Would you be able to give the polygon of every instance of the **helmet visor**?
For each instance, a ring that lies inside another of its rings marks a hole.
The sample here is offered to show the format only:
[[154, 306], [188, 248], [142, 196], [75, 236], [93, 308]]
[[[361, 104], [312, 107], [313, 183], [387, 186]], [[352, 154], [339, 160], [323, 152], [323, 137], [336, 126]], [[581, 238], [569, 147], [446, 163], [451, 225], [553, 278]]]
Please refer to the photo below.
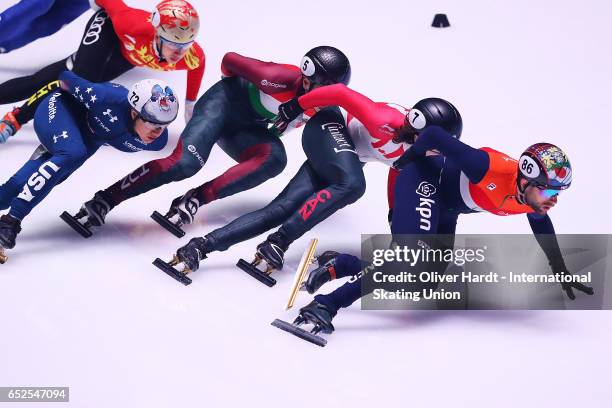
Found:
[[162, 131], [166, 129], [169, 125], [170, 124], [163, 124], [152, 122], [148, 120], [142, 116], [138, 116], [142, 121], [144, 125], [148, 130], [155, 131]]
[[562, 190], [556, 189], [552, 189], [542, 185], [541, 185], [536, 186], [536, 187], [540, 196], [541, 197], [547, 199], [551, 199], [554, 197], [558, 196]]
[[189, 47], [191, 47], [194, 42], [195, 41], [191, 41], [186, 43], [179, 43], [167, 40], [162, 37], [160, 37], [160, 39], [162, 46], [165, 46], [175, 51], [182, 52], [186, 51]]

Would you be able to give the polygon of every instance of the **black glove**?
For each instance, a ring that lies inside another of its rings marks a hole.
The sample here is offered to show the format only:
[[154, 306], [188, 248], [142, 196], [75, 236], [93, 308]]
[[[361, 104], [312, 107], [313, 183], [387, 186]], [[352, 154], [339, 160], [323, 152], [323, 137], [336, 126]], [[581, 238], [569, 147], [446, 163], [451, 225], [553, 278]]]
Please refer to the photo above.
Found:
[[394, 162], [393, 161], [392, 167], [397, 170], [401, 170], [402, 169], [407, 165], [411, 163], [416, 160], [419, 155], [415, 152], [413, 148], [409, 148], [403, 155]]
[[390, 208], [388, 212], [388, 223], [391, 228], [392, 225], [393, 209], [394, 208]]
[[205, 247], [206, 239], [201, 237], [197, 237], [190, 240], [188, 244], [178, 249], [176, 254], [180, 261], [180, 262], [184, 263], [185, 267], [191, 271], [196, 271], [199, 267], [199, 261], [206, 258], [206, 251]]
[[274, 125], [279, 134], [282, 134], [290, 123], [301, 114], [305, 111], [299, 105], [297, 97], [289, 101], [284, 103], [279, 106], [278, 114], [276, 119]]
[[[578, 282], [562, 282], [561, 284], [562, 288], [566, 293], [570, 300], [575, 300], [576, 296], [573, 292], [573, 288], [589, 295], [593, 295], [594, 291], [592, 287], [590, 287]], [[553, 274], [562, 276], [567, 275], [571, 275], [571, 273], [567, 272], [567, 268], [562, 264], [558, 264], [554, 265], [551, 265]]]

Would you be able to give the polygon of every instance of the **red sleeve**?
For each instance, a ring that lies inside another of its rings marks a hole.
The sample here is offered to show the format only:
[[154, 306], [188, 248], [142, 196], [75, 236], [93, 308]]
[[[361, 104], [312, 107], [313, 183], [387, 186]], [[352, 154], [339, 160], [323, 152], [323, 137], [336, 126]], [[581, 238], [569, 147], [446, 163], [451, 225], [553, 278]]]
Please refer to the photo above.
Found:
[[243, 78], [257, 86], [260, 90], [268, 94], [272, 94], [285, 92], [297, 89], [299, 87], [301, 78], [301, 72], [299, 68], [293, 65], [265, 62], [255, 59], [243, 56], [233, 52], [226, 53], [222, 61], [221, 69], [224, 76], [238, 76]]
[[129, 7], [121, 0], [96, 0], [96, 3], [106, 11], [112, 21], [114, 30], [121, 39], [124, 33], [135, 37], [144, 34], [153, 34], [154, 30], [149, 20], [150, 13], [143, 10]]
[[335, 84], [317, 88], [299, 97], [298, 101], [301, 107], [305, 110], [311, 109], [316, 107], [339, 106], [343, 108], [362, 123], [369, 129], [372, 124], [375, 128], [380, 119], [379, 111], [380, 105], [361, 94], [347, 87], [343, 84]]
[[387, 194], [388, 192], [388, 201], [389, 209], [393, 209], [394, 207], [394, 192], [396, 181], [397, 176], [399, 175], [399, 171], [391, 167], [389, 170], [388, 179]]
[[193, 101], [197, 100], [205, 69], [205, 54], [201, 47], [196, 43], [194, 43], [185, 58], [186, 63], [188, 67], [187, 78], [187, 82], [186, 99]]
[[118, 12], [131, 10], [133, 9], [125, 4], [123, 0], [95, 0], [96, 4], [105, 10], [111, 17]]

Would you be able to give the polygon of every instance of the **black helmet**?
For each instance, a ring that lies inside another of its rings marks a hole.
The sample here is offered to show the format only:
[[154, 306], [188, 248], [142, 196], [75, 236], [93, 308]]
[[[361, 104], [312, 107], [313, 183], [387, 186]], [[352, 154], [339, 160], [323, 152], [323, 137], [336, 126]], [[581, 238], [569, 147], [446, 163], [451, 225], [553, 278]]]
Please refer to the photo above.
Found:
[[306, 53], [301, 62], [301, 73], [314, 83], [321, 85], [329, 85], [337, 83], [348, 85], [351, 75], [351, 70], [350, 63], [345, 54], [336, 48], [329, 46], [318, 46]]
[[418, 132], [429, 126], [435, 125], [441, 127], [458, 139], [460, 138], [462, 131], [462, 119], [458, 110], [449, 102], [440, 98], [427, 98], [417, 102], [409, 112], [406, 118], [410, 125]]

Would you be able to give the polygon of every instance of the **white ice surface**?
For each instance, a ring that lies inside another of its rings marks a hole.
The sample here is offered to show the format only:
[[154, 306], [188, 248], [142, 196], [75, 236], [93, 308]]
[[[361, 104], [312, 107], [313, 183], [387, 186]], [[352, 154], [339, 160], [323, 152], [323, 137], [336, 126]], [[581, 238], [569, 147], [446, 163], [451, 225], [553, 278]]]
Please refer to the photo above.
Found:
[[[294, 269], [309, 238], [319, 236], [321, 248], [358, 252], [359, 233], [386, 233], [386, 167], [372, 163], [366, 166], [368, 189], [361, 201], [339, 212], [292, 245], [276, 287], [268, 289], [233, 266], [240, 257], [250, 258], [261, 236], [206, 259], [189, 288], [177, 283], [150, 265], [155, 256], [167, 257], [192, 236], [202, 235], [245, 212], [263, 206], [279, 192], [304, 160], [298, 131], [283, 137], [290, 161], [283, 174], [257, 188], [205, 207], [183, 241], [170, 236], [148, 217], [153, 210], [165, 210], [173, 197], [221, 173], [233, 162], [216, 146], [206, 167], [192, 179], [171, 184], [124, 203], [110, 214], [106, 227], [90, 240], [82, 240], [57, 217], [63, 210], [76, 211], [82, 202], [149, 159], [169, 154], [183, 125], [182, 114], [171, 128], [171, 142], [160, 154], [124, 154], [105, 147], [29, 215], [8, 264], [0, 266], [0, 386], [71, 386], [71, 407], [218, 407], [409, 406], [480, 407], [609, 406], [612, 325], [609, 312], [362, 312], [357, 304], [340, 312], [334, 322], [337, 330], [324, 350], [270, 327], [273, 318], [293, 319], [295, 312], [283, 312]], [[606, 206], [612, 197], [607, 174], [610, 147], [612, 2], [606, 1], [465, 1], [276, 1], [230, 2], [194, 0], [202, 17], [201, 41], [208, 57], [202, 92], [218, 80], [221, 55], [230, 50], [263, 59], [297, 64], [305, 51], [320, 43], [338, 46], [350, 57], [353, 69], [352, 86], [375, 100], [410, 105], [423, 97], [440, 96], [455, 102], [464, 117], [463, 140], [474, 146], [490, 146], [516, 157], [527, 145], [550, 140], [567, 151], [574, 169], [574, 182], [551, 214], [559, 233], [611, 233], [611, 223]], [[75, 51], [89, 13], [60, 32], [0, 58], [0, 81], [32, 72]], [[460, 217], [459, 233], [529, 233], [525, 217], [503, 217], [482, 214]], [[8, 179], [38, 145], [31, 124], [0, 148], [2, 179]], [[184, 96], [185, 72], [163, 73], [135, 69], [117, 80], [125, 85], [145, 76], [164, 77]], [[453, 27], [441, 30], [429, 27], [434, 13], [446, 12]], [[130, 0], [128, 4], [149, 9], [154, 2]], [[298, 307], [311, 297], [301, 294]]]

